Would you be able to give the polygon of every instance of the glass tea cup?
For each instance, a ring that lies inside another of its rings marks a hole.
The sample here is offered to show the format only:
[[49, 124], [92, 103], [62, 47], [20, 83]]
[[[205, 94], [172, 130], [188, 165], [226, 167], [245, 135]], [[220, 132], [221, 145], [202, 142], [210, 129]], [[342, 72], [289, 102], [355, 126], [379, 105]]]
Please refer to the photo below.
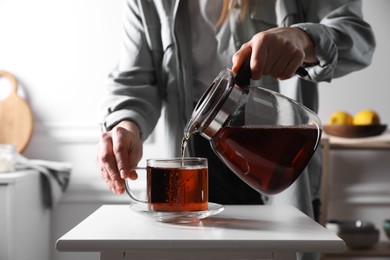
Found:
[[147, 205], [149, 211], [166, 212], [181, 212], [204, 211], [208, 209], [208, 163], [206, 158], [184, 157], [185, 158], [161, 159], [148, 159], [146, 162], [146, 167], [138, 167], [134, 170], [139, 174], [142, 171], [146, 172], [146, 187], [141, 188], [146, 190], [146, 194], [145, 198], [141, 198], [133, 193], [131, 186], [142, 179], [132, 180], [127, 179], [125, 183], [125, 188], [127, 193], [134, 202]]

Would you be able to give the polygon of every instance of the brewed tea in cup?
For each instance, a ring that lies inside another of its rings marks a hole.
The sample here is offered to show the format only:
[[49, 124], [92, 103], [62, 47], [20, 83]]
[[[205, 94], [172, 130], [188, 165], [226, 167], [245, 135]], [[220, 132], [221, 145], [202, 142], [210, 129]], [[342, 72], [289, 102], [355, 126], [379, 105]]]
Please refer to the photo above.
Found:
[[147, 203], [149, 211], [172, 212], [203, 211], [208, 209], [208, 166], [206, 158], [198, 158], [186, 157], [184, 158], [162, 159], [148, 159], [146, 162], [146, 167], [138, 167], [135, 169], [138, 174], [142, 171], [146, 172], [146, 191], [147, 197], [145, 200], [137, 198], [133, 193], [131, 186], [132, 182], [138, 182], [131, 180], [126, 180], [125, 190], [132, 200], [139, 203]]

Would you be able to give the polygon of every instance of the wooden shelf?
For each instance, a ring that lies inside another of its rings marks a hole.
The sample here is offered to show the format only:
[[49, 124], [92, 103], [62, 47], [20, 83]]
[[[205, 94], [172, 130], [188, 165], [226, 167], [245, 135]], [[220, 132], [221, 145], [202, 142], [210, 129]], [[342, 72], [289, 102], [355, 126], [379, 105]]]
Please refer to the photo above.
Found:
[[[322, 197], [321, 218], [320, 223], [325, 226], [328, 218], [329, 196], [330, 190], [329, 192], [330, 170], [330, 150], [385, 150], [390, 151], [390, 131], [387, 131], [379, 136], [360, 138], [342, 138], [331, 136], [324, 134], [322, 139], [323, 153], [323, 165], [322, 188]], [[347, 251], [340, 253], [323, 254], [321, 259], [344, 258], [350, 257], [383, 258], [390, 258], [390, 240], [384, 240], [379, 242], [375, 247], [369, 249], [359, 250], [347, 249]]]
[[377, 136], [360, 138], [344, 138], [336, 137], [325, 134], [323, 136], [324, 139], [328, 139], [329, 143], [330, 149], [338, 150], [343, 149], [349, 149], [372, 150], [390, 150], [390, 131], [387, 131], [382, 134]]

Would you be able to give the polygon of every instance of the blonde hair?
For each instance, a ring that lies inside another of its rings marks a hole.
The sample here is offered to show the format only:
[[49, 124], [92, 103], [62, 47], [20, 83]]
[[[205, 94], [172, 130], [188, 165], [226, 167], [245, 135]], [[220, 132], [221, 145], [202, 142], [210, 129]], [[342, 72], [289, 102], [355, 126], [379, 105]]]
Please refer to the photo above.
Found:
[[[230, 14], [231, 10], [237, 5], [239, 0], [224, 0], [223, 3], [222, 9], [219, 17], [216, 23], [216, 27], [219, 28], [226, 20]], [[241, 21], [244, 19], [248, 12], [249, 8], [249, 0], [241, 0], [240, 11], [239, 20]]]

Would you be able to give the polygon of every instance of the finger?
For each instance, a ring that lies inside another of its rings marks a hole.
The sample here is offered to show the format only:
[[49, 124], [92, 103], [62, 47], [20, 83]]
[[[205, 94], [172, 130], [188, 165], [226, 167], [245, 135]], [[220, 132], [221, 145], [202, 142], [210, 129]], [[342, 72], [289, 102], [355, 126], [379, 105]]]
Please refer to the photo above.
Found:
[[135, 164], [130, 162], [131, 152], [131, 148], [132, 144], [131, 143], [130, 132], [125, 129], [121, 127], [119, 127], [112, 130], [112, 135], [113, 149], [117, 165], [117, 168], [121, 178], [124, 179], [128, 178], [135, 179], [137, 178], [134, 171], [131, 170], [136, 166]]
[[106, 184], [109, 189], [115, 194], [117, 193], [115, 189], [114, 180], [113, 182], [109, 176], [108, 172], [103, 168], [102, 170], [101, 168], [102, 177]]
[[291, 60], [287, 65], [283, 73], [282, 73], [278, 76], [277, 77], [278, 79], [283, 80], [288, 79], [294, 76], [295, 76], [296, 73], [295, 72], [297, 67], [296, 63]]
[[276, 68], [280, 68], [279, 60], [280, 60], [283, 54], [283, 48], [279, 48], [276, 42], [268, 44], [274, 46], [266, 49], [264, 50], [267, 51], [265, 57], [264, 55], [263, 70], [263, 75], [267, 75], [271, 74], [272, 76], [272, 70]]
[[301, 52], [294, 52], [296, 53], [292, 54], [288, 62], [285, 62], [284, 67], [285, 68], [281, 68], [280, 71], [279, 75], [275, 75], [276, 78], [283, 79], [287, 79], [293, 77], [296, 73], [297, 69], [302, 65], [304, 57]]
[[266, 39], [264, 39], [264, 35], [260, 33], [254, 36], [251, 41], [252, 43], [252, 52], [251, 63], [252, 79], [256, 80], [260, 79], [264, 74], [265, 76], [264, 69], [268, 59], [268, 45], [266, 41]]
[[104, 180], [105, 180], [107, 184], [114, 193], [118, 193], [114, 190], [115, 188], [115, 180], [121, 179], [119, 174], [115, 157], [113, 150], [111, 135], [108, 133], [103, 133], [98, 146], [97, 164]]
[[125, 189], [125, 180], [121, 179], [116, 179], [114, 182], [114, 187], [116, 194], [120, 194], [124, 193]]
[[98, 160], [101, 165], [109, 175], [110, 179], [113, 180], [117, 178], [119, 172], [117, 166], [115, 156], [113, 150], [113, 146], [111, 137], [109, 133], [103, 133], [101, 139], [99, 143], [98, 156]]
[[250, 56], [251, 58], [252, 48], [249, 43], [246, 43], [241, 46], [241, 48], [233, 55], [232, 60], [233, 65], [232, 68], [232, 72], [236, 75], [241, 67]]
[[269, 76], [270, 75], [275, 78], [280, 78], [278, 77], [286, 76], [285, 73], [285, 71], [289, 64], [292, 60], [292, 58], [288, 56], [284, 55], [284, 56], [282, 55], [275, 63], [269, 72]]
[[115, 194], [119, 194], [121, 192], [118, 192], [115, 186], [115, 185], [114, 181], [113, 181], [108, 173], [102, 164], [100, 163], [101, 161], [97, 155], [96, 160], [97, 166], [98, 166], [103, 180], [104, 180], [109, 189]]

